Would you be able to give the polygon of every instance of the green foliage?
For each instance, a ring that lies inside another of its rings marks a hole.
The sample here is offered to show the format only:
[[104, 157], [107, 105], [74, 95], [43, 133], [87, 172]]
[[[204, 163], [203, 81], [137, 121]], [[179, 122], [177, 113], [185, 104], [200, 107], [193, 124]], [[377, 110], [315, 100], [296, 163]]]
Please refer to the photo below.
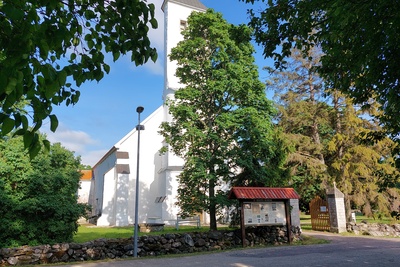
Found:
[[285, 157], [285, 145], [273, 129], [272, 117], [275, 111], [271, 103], [266, 97], [263, 84], [258, 80], [258, 71], [252, 55], [254, 49], [250, 43], [251, 37], [251, 29], [243, 25], [235, 26], [227, 23], [219, 13], [209, 10], [205, 13], [193, 13], [188, 19], [188, 27], [183, 33], [184, 39], [171, 52], [170, 58], [177, 61], [178, 66], [176, 75], [185, 87], [176, 91], [174, 100], [168, 99], [167, 104], [174, 120], [162, 124], [160, 132], [175, 154], [181, 156], [185, 161], [183, 172], [179, 175], [178, 204], [185, 215], [205, 210], [210, 213], [210, 228], [216, 230], [216, 214], [219, 208], [227, 203], [226, 193], [221, 188], [222, 182], [228, 182], [232, 185], [251, 185], [282, 184], [284, 180], [282, 165]]
[[342, 101], [340, 113], [341, 126], [327, 145], [328, 169], [332, 179], [337, 183], [339, 188], [345, 195], [347, 199], [347, 208], [348, 212], [352, 207], [362, 210], [366, 216], [373, 216], [374, 209], [387, 216], [395, 206], [394, 202], [399, 196], [399, 191], [394, 187], [399, 180], [399, 172], [394, 165], [395, 161], [391, 154], [396, 145], [392, 140], [387, 137], [377, 142], [370, 144], [364, 141], [364, 137], [370, 132], [379, 131], [379, 122], [369, 121], [363, 118], [368, 112], [365, 114], [363, 110], [355, 109], [351, 101], [347, 100]]
[[287, 69], [280, 71], [267, 68], [269, 75], [267, 82], [267, 89], [274, 91], [279, 111], [277, 118], [278, 124], [281, 128], [292, 149], [287, 158], [286, 165], [291, 171], [291, 177], [290, 184], [302, 197], [300, 201], [301, 209], [307, 211], [309, 202], [317, 195], [323, 194], [324, 187], [322, 186], [323, 182], [327, 180], [327, 168], [325, 164], [324, 146], [332, 136], [333, 132], [331, 123], [332, 109], [325, 102], [325, 86], [323, 81], [315, 71], [315, 66], [318, 66], [320, 51], [317, 48], [310, 50], [309, 57], [305, 58], [299, 50], [293, 50], [291, 56], [287, 61], [289, 62]]
[[[77, 88], [86, 81], [100, 81], [106, 73], [110, 72], [110, 66], [105, 63], [104, 53], [112, 53], [114, 62], [123, 54], [131, 54], [131, 61], [138, 65], [145, 63], [150, 57], [154, 62], [157, 57], [156, 50], [151, 47], [147, 34], [150, 26], [156, 29], [157, 23], [154, 17], [154, 5], [141, 0], [128, 1], [122, 0], [107, 1], [101, 0], [77, 0], [55, 1], [42, 0], [36, 1], [14, 0], [3, 0], [0, 6], [0, 135], [5, 135], [14, 129], [19, 129], [15, 134], [24, 136], [25, 147], [29, 148], [30, 155], [34, 156], [40, 149], [39, 137], [36, 132], [42, 125], [43, 120], [50, 118], [50, 130], [55, 131], [58, 125], [57, 117], [52, 112], [52, 106], [64, 103], [68, 106], [76, 104], [80, 96], [80, 92]], [[13, 107], [24, 100], [28, 101], [29, 108], [32, 112], [32, 116], [28, 121], [27, 114]], [[29, 127], [30, 120], [33, 126]]]
[[[398, 60], [400, 53], [399, 39], [400, 25], [399, 1], [376, 1], [372, 0], [360, 1], [335, 0], [331, 1], [317, 0], [306, 1], [298, 0], [291, 1], [283, 0], [268, 0], [264, 11], [254, 10], [250, 11], [251, 20], [250, 24], [255, 30], [256, 41], [264, 46], [264, 55], [275, 59], [277, 67], [285, 67], [287, 58], [290, 54], [293, 47], [297, 48], [306, 54], [316, 44], [321, 46], [323, 54], [318, 71], [332, 87], [352, 97], [354, 103], [369, 107], [369, 98], [374, 98], [384, 112], [380, 114], [379, 118], [393, 138], [398, 139], [400, 131], [400, 90]], [[254, 3], [256, 0], [242, 0], [243, 2]]]
[[267, 84], [274, 92], [279, 105], [278, 123], [293, 148], [286, 161], [286, 165], [291, 171], [292, 176], [290, 183], [302, 197], [300, 204], [303, 211], [308, 211], [308, 202], [317, 195], [324, 195], [326, 188], [335, 182], [338, 188], [344, 193], [346, 202], [346, 209], [349, 215], [352, 208], [361, 209], [366, 215], [372, 215], [375, 209], [387, 215], [395, 206], [400, 191], [395, 188], [399, 181], [399, 172], [394, 165], [394, 158], [390, 155], [396, 146], [388, 137], [382, 136], [379, 142], [372, 142], [368, 137], [381, 132], [380, 122], [372, 119], [373, 115], [379, 114], [378, 105], [371, 100], [368, 109], [361, 109], [354, 105], [352, 101], [336, 90], [327, 87], [316, 71], [321, 55], [315, 47], [306, 57], [294, 49], [291, 58], [286, 59], [288, 63], [288, 68], [282, 71], [272, 70]]
[[7, 247], [25, 245], [43, 244], [72, 241], [73, 234], [77, 231], [77, 220], [86, 213], [88, 206], [77, 203], [77, 192], [79, 185], [80, 173], [78, 169], [80, 163], [71, 152], [57, 144], [51, 145], [49, 153], [39, 153], [32, 162], [26, 153], [22, 138], [5, 138], [0, 141], [0, 213], [0, 247]]

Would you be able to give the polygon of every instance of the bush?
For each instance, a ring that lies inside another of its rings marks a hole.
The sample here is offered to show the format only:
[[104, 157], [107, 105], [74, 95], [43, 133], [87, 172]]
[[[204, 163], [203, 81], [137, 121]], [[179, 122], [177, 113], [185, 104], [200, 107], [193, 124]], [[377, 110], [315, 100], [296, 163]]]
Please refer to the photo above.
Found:
[[59, 144], [52, 145], [48, 153], [42, 152], [31, 161], [23, 147], [23, 142], [21, 138], [0, 139], [0, 247], [12, 247], [24, 245], [50, 244], [61, 242], [70, 242], [78, 228], [77, 221], [81, 216], [85, 215], [88, 208], [87, 205], [77, 203], [80, 174], [79, 170], [80, 159], [74, 157], [73, 153], [64, 148]]

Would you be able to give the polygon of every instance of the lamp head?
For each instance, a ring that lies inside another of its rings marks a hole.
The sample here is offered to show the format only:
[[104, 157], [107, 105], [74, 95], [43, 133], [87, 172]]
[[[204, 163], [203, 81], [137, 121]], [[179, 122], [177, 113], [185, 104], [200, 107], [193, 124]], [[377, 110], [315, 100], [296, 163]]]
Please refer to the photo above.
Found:
[[138, 106], [136, 110], [136, 112], [140, 114], [141, 113], [143, 112], [144, 108], [145, 107], [139, 106]]

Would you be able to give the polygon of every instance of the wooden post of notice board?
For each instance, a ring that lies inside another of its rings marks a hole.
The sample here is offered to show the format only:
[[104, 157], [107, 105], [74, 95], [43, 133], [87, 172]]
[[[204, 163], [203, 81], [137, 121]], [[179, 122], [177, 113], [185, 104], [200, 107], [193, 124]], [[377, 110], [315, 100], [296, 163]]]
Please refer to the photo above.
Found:
[[286, 217], [287, 235], [289, 244], [292, 244], [292, 239], [291, 226], [291, 222], [290, 205], [290, 200], [288, 199], [286, 200], [285, 201], [285, 209]]
[[244, 210], [244, 203], [245, 202], [241, 201], [241, 217], [240, 215], [241, 221], [241, 227], [242, 243], [242, 247], [245, 247], [246, 246], [245, 237], [245, 227]]

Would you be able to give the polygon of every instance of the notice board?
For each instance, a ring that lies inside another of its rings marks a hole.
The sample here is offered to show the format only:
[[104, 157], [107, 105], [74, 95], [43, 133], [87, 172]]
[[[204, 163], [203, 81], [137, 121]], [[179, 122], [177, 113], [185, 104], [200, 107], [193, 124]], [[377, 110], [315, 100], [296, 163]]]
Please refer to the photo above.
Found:
[[244, 221], [245, 225], [250, 226], [255, 225], [253, 226], [268, 225], [282, 225], [286, 224], [285, 202], [281, 201], [269, 202], [243, 202], [244, 216]]

